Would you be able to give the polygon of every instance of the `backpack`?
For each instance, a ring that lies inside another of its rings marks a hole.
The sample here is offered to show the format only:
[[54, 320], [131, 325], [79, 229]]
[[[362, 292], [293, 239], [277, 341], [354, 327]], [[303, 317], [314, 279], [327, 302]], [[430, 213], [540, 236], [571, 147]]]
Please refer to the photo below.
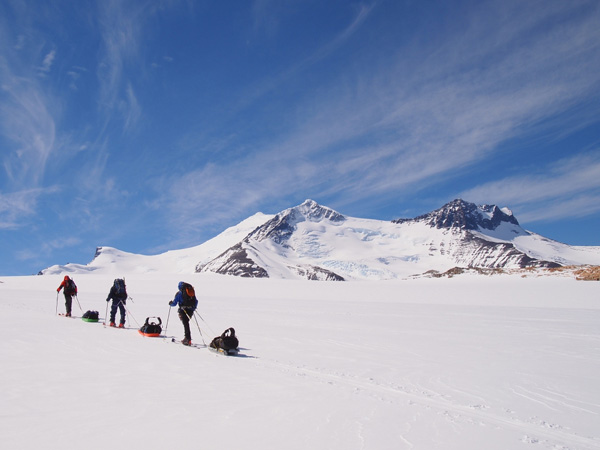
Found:
[[71, 279], [69, 279], [65, 284], [64, 288], [64, 292], [69, 295], [72, 295], [76, 294], [77, 288], [75, 282]]
[[120, 298], [126, 298], [127, 296], [126, 288], [124, 279], [115, 279], [114, 282], [114, 287], [116, 296]]
[[182, 298], [181, 307], [194, 307], [196, 302], [195, 291], [192, 285], [188, 284], [189, 283], [184, 283], [181, 289], [182, 294]]
[[217, 349], [230, 350], [234, 350], [238, 348], [239, 342], [235, 334], [234, 328], [229, 328], [223, 332], [221, 336], [214, 338], [210, 344], [210, 347]]
[[[145, 322], [143, 326], [139, 330], [140, 333], [147, 336], [158, 337], [162, 331], [162, 327], [161, 326], [162, 322], [160, 317], [148, 317]], [[150, 319], [158, 319], [158, 324], [154, 321], [150, 321]]]

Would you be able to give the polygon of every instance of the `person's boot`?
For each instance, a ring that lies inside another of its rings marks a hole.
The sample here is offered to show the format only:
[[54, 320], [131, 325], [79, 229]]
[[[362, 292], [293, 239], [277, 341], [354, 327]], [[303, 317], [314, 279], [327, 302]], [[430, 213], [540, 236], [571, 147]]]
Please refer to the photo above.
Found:
[[120, 323], [118, 327], [119, 328], [124, 328], [124, 323]]
[[183, 345], [190, 346], [192, 342], [191, 343], [191, 339], [187, 338], [185, 338], [181, 341]]
[[110, 322], [110, 325], [108, 326], [112, 327], [116, 327], [115, 322]]

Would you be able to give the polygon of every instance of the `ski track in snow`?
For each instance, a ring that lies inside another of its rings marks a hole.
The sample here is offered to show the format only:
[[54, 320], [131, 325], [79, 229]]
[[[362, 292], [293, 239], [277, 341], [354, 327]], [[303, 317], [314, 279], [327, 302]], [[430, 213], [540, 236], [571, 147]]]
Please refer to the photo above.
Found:
[[[490, 407], [484, 404], [466, 405], [458, 404], [452, 401], [450, 396], [423, 388], [415, 387], [411, 389], [404, 386], [382, 384], [373, 379], [364, 380], [347, 374], [339, 373], [328, 373], [324, 369], [300, 367], [274, 360], [269, 362], [262, 361], [258, 364], [266, 368], [274, 368], [289, 376], [308, 376], [319, 382], [354, 391], [358, 395], [366, 395], [380, 402], [390, 402], [390, 394], [401, 402], [411, 406], [437, 410], [437, 414], [444, 416], [448, 420], [452, 422], [491, 427], [501, 426], [511, 428], [523, 433], [527, 436], [531, 434], [537, 436], [534, 443], [539, 443], [539, 438], [544, 437], [548, 443], [555, 442], [560, 442], [563, 449], [574, 448], [600, 448], [600, 439], [583, 437], [569, 432], [559, 425], [553, 424], [534, 418], [530, 420], [521, 420], [514, 418], [507, 418], [488, 411]], [[557, 411], [561, 409], [552, 408], [546, 403], [539, 400], [540, 395], [530, 392], [526, 395], [515, 391], [526, 389], [519, 387], [512, 392]], [[575, 408], [569, 403], [561, 402], [555, 406], [576, 409], [598, 415], [597, 411], [580, 408]], [[412, 446], [408, 440], [402, 439], [405, 443]]]

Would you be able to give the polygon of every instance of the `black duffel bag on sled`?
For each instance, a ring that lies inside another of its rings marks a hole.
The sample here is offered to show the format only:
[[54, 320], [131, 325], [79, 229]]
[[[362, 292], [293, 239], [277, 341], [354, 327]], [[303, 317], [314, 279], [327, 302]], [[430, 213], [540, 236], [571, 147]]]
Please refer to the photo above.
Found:
[[[162, 324], [160, 317], [148, 317], [145, 322], [143, 326], [139, 329], [139, 333], [147, 337], [159, 337], [162, 330], [161, 324]], [[154, 321], [150, 321], [150, 319], [157, 319], [158, 323]]]
[[99, 314], [98, 311], [94, 311], [88, 310], [83, 314], [82, 319], [83, 321], [90, 322], [98, 322], [99, 318]]
[[228, 354], [237, 354], [238, 350], [239, 342], [235, 334], [234, 328], [229, 328], [223, 332], [221, 336], [214, 338], [210, 344], [210, 348], [223, 353]]

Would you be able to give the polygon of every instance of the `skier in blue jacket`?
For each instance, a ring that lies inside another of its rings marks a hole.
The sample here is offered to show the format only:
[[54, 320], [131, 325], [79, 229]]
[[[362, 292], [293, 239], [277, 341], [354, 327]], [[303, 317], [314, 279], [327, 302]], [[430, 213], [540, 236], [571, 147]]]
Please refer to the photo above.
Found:
[[112, 299], [113, 301], [110, 313], [110, 327], [115, 327], [117, 308], [120, 312], [120, 321], [119, 328], [124, 328], [126, 315], [126, 306], [125, 306], [128, 296], [124, 279], [115, 279], [106, 300], [108, 302]]
[[173, 300], [169, 302], [170, 307], [179, 306], [178, 313], [179, 317], [183, 324], [185, 337], [181, 342], [185, 345], [191, 345], [191, 333], [189, 323], [197, 307], [198, 303], [193, 286], [188, 283], [183, 282], [179, 282], [178, 286], [178, 290]]

